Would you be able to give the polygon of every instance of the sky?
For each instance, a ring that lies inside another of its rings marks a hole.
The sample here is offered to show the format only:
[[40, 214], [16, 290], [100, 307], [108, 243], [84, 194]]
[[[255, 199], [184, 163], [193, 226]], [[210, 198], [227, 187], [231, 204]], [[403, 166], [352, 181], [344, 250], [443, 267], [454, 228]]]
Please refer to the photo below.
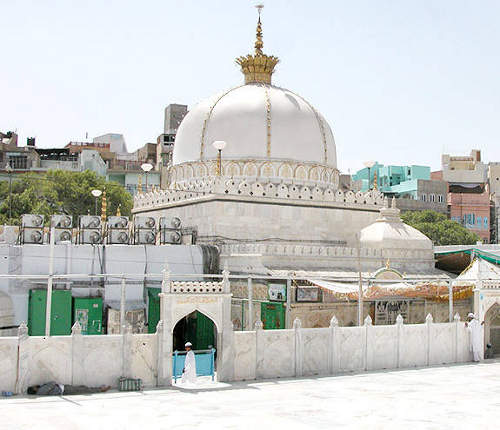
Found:
[[[341, 171], [354, 173], [369, 159], [385, 164], [422, 164], [439, 170], [442, 152], [465, 156], [472, 149], [482, 149], [483, 161], [500, 161], [500, 58], [498, 54], [500, 42], [500, 0], [266, 0], [263, 12], [264, 52], [280, 57], [272, 82], [299, 93], [321, 112], [332, 127], [337, 147], [338, 166]], [[38, 147], [60, 147], [72, 140], [82, 140], [110, 132], [124, 134], [130, 151], [156, 139], [163, 130], [164, 109], [169, 103], [193, 104], [217, 92], [241, 84], [243, 77], [233, 59], [252, 52], [256, 21], [255, 1], [247, 0], [0, 0], [0, 131], [17, 130], [23, 146], [28, 136], [36, 136]]]

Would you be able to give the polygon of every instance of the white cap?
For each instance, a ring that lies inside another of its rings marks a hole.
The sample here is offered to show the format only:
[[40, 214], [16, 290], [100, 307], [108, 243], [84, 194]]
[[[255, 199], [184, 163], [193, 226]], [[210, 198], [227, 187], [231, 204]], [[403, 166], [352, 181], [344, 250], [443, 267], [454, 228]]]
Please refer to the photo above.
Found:
[[185, 347], [192, 347], [192, 343], [190, 342], [186, 342], [185, 345]]
[[475, 318], [475, 314], [471, 312], [471, 313], [468, 314], [468, 318]]

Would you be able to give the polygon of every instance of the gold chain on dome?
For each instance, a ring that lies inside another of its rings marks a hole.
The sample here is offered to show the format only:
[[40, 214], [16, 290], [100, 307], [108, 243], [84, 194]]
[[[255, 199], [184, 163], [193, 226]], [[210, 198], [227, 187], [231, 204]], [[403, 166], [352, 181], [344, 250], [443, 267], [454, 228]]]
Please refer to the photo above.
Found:
[[236, 59], [236, 63], [241, 66], [241, 70], [245, 77], [245, 84], [257, 82], [271, 84], [271, 77], [275, 67], [279, 61], [278, 57], [265, 55], [262, 50], [263, 48], [262, 25], [260, 16], [263, 5], [258, 5], [257, 7], [259, 16], [257, 26], [255, 48], [255, 55], [249, 54], [246, 56], [241, 56]]

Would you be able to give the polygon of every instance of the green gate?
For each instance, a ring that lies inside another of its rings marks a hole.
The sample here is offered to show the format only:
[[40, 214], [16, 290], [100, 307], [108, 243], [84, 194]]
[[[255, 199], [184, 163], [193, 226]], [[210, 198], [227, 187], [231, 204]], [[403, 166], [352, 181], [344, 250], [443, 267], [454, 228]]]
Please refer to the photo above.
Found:
[[[54, 290], [52, 293], [50, 335], [71, 335], [71, 319], [72, 302], [71, 291], [67, 290]], [[28, 322], [28, 334], [31, 336], [45, 336], [45, 329], [47, 290], [30, 290], [29, 297]]]
[[82, 334], [89, 335], [98, 335], [102, 334], [102, 297], [88, 298], [82, 298], [78, 297], [73, 299], [73, 322], [78, 321], [80, 324], [82, 330]]
[[263, 329], [285, 329], [285, 308], [282, 303], [274, 302], [262, 302], [261, 305], [261, 320], [263, 324]]
[[148, 333], [152, 334], [156, 332], [156, 327], [160, 319], [160, 300], [158, 295], [162, 290], [159, 288], [147, 288], [148, 296]]

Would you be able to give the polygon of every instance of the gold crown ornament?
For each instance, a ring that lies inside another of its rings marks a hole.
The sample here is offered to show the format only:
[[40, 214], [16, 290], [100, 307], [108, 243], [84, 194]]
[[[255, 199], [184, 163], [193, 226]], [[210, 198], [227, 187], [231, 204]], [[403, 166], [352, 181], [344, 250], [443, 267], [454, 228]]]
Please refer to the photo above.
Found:
[[262, 27], [261, 20], [261, 11], [264, 6], [262, 5], [257, 5], [258, 12], [259, 16], [257, 25], [255, 47], [255, 55], [249, 54], [246, 56], [241, 56], [236, 59], [236, 63], [241, 66], [241, 70], [245, 77], [245, 84], [258, 82], [261, 83], [271, 84], [271, 77], [274, 71], [275, 66], [279, 61], [278, 57], [265, 55], [262, 50], [263, 48]]

